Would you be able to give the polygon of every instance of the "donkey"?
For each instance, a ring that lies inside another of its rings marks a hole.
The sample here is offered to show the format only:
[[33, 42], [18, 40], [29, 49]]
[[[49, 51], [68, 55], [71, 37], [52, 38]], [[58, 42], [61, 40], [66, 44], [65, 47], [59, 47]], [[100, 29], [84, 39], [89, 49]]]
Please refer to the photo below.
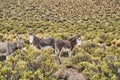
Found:
[[[1, 55], [5, 57], [11, 55], [12, 55], [13, 52], [19, 49], [24, 50], [25, 49], [24, 44], [25, 44], [23, 40], [21, 39], [18, 40], [14, 42], [0, 42], [0, 55]], [[2, 58], [2, 57], [1, 56], [1, 58]], [[4, 57], [4, 59], [5, 59], [5, 58]]]
[[30, 34], [29, 37], [29, 43], [34, 45], [36, 48], [40, 50], [46, 48], [50, 48], [50, 47], [54, 49], [55, 47], [54, 42], [55, 44], [55, 38], [50, 37], [52, 38], [39, 38], [32, 34]]
[[72, 56], [73, 50], [76, 44], [79, 45], [81, 45], [81, 39], [80, 35], [76, 35], [76, 36], [71, 38], [67, 40], [59, 40], [59, 39], [55, 41], [55, 51], [56, 57], [60, 64], [61, 64], [61, 62], [60, 58], [61, 52], [68, 52], [69, 58], [73, 57]]

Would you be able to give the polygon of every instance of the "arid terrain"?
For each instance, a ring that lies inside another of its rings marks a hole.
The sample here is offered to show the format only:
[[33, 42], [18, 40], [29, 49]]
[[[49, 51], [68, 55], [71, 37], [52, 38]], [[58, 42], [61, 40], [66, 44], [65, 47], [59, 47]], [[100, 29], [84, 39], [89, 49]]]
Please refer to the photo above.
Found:
[[[0, 0], [0, 42], [11, 42], [16, 40], [16, 36], [19, 35], [25, 42], [26, 51], [22, 52], [19, 49], [14, 52], [12, 56], [10, 56], [4, 61], [0, 61], [0, 80], [57, 80], [61, 79], [66, 80], [120, 80], [120, 0]], [[61, 56], [62, 64], [57, 63], [53, 49], [48, 49], [38, 50], [34, 48], [29, 43], [29, 33], [34, 33], [37, 37], [42, 38], [54, 37], [54, 38], [63, 40], [68, 39], [76, 35], [80, 34], [81, 36], [82, 44], [79, 46], [75, 46], [72, 58], [69, 59], [67, 53], [62, 53]]]

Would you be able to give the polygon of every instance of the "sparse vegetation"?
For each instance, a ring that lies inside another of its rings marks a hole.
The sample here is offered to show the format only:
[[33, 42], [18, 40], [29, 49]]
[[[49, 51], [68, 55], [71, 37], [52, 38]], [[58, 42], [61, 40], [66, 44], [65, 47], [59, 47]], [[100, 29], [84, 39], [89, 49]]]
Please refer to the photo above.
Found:
[[[81, 34], [84, 38], [82, 40], [88, 42], [81, 47], [76, 46], [75, 50], [74, 51], [74, 55], [71, 60], [63, 58], [64, 59], [62, 59], [64, 63], [61, 65], [71, 66], [75, 68], [77, 70], [84, 75], [87, 80], [119, 80], [120, 78], [120, 8], [120, 1], [118, 0], [0, 0], [0, 41], [12, 41], [15, 39], [15, 35], [18, 34], [25, 40], [27, 49], [25, 52], [20, 52], [20, 50], [14, 52], [14, 55], [10, 56], [7, 61], [1, 61], [0, 64], [0, 80], [52, 80], [56, 80], [56, 79], [53, 75], [60, 67], [60, 65], [56, 63], [55, 59], [54, 54], [50, 54], [53, 52], [52, 51], [51, 49], [45, 50], [41, 50], [37, 51], [28, 44], [28, 32], [34, 32], [37, 36], [42, 37], [54, 37], [60, 39], [67, 39], [77, 34]], [[106, 48], [103, 51], [99, 45], [97, 44], [105, 44]]]

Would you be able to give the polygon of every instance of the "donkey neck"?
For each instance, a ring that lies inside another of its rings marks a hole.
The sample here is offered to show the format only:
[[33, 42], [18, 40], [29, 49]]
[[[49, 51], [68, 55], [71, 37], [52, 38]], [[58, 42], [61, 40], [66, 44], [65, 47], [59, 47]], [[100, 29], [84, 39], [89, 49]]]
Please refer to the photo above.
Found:
[[42, 39], [35, 37], [37, 36], [34, 36], [33, 45], [37, 47], [38, 49], [42, 49], [41, 48], [40, 40]]
[[71, 49], [75, 48], [74, 47], [77, 43], [76, 44], [76, 39], [72, 40], [69, 40], [69, 41], [71, 45]]
[[40, 39], [35, 36], [34, 37], [33, 43], [34, 45], [38, 44]]

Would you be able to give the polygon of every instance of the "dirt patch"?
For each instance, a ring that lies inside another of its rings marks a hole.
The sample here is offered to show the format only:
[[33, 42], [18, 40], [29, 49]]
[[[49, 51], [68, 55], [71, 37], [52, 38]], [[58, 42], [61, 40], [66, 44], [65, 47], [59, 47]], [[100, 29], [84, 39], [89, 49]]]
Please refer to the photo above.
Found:
[[76, 69], [63, 67], [61, 68], [57, 71], [56, 71], [55, 75], [57, 79], [58, 80], [64, 79], [65, 80], [86, 80], [83, 75], [83, 74], [78, 72]]

